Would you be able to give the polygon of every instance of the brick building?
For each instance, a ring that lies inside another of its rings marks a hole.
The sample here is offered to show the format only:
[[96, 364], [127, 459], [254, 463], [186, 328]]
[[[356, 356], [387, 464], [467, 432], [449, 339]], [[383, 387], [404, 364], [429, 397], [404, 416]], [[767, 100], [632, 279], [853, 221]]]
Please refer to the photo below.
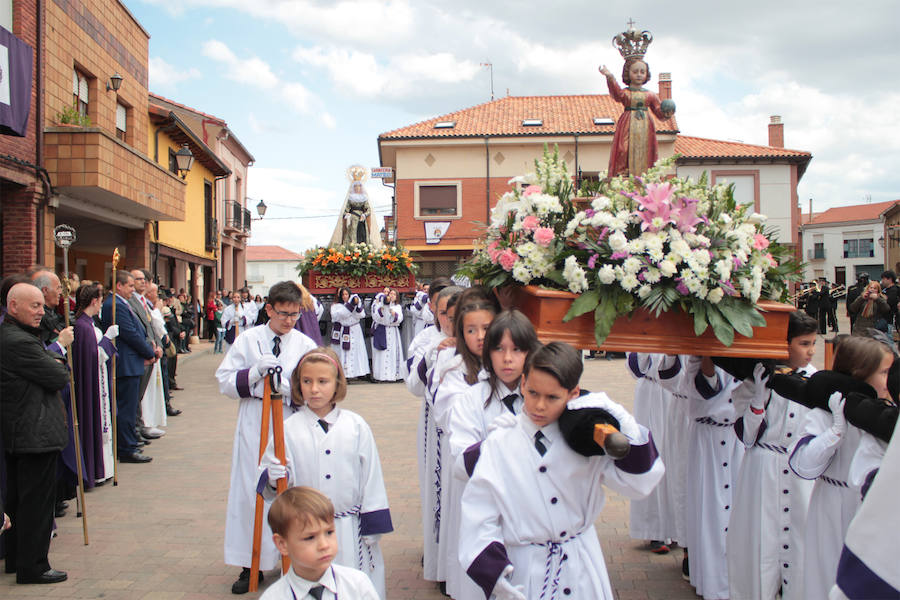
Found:
[[[393, 236], [419, 255], [420, 279], [451, 274], [471, 253], [474, 240], [480, 236], [498, 197], [510, 189], [509, 179], [532, 171], [546, 144], [557, 147], [577, 185], [599, 177], [607, 168], [615, 124], [624, 109], [607, 95], [506, 97], [381, 134], [378, 139], [381, 166], [392, 167], [395, 186], [394, 215], [385, 221], [394, 227]], [[752, 202], [758, 211], [770, 216], [769, 224], [779, 229], [779, 241], [798, 247], [799, 213], [796, 187], [812, 157], [809, 152], [785, 149], [783, 127], [779, 117], [771, 118], [768, 147], [680, 135], [675, 118], [656, 123], [660, 158], [678, 154], [677, 175], [698, 177], [705, 170], [712, 181], [734, 183], [738, 202]], [[661, 99], [671, 98], [671, 76], [660, 75], [659, 94]]]

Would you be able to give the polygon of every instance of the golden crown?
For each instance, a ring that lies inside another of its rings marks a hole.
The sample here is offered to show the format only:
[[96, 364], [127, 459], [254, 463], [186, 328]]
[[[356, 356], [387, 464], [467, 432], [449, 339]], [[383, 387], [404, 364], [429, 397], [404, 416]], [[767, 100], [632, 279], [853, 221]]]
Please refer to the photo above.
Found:
[[634, 21], [629, 21], [627, 30], [618, 34], [613, 38], [612, 42], [624, 59], [627, 60], [631, 58], [643, 59], [649, 45], [653, 39], [652, 35], [648, 30], [640, 31], [634, 30]]
[[347, 173], [348, 179], [352, 182], [365, 182], [368, 176], [368, 170], [366, 167], [359, 165], [353, 165], [347, 169]]

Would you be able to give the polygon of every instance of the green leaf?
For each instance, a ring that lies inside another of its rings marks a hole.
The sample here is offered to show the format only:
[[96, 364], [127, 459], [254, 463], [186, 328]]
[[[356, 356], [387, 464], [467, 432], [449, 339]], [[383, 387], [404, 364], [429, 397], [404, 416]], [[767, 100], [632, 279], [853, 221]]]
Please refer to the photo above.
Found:
[[706, 305], [699, 301], [694, 301], [692, 304], [692, 310], [694, 317], [694, 332], [696, 336], [702, 335], [706, 330], [709, 324], [707, 317], [707, 312]]
[[765, 327], [767, 324], [765, 317], [757, 308], [753, 307], [751, 311], [748, 312], [748, 315], [750, 323], [753, 327]]
[[734, 340], [734, 329], [720, 312], [715, 305], [710, 305], [707, 309], [707, 317], [716, 337], [726, 346], [731, 346]]
[[563, 287], [564, 289], [568, 287], [568, 284], [562, 274], [559, 270], [552, 270], [545, 274], [544, 277]]
[[575, 299], [563, 319], [563, 322], [567, 322], [590, 311], [595, 309], [600, 301], [600, 291], [596, 289], [585, 292]]
[[753, 336], [753, 332], [748, 312], [754, 309], [747, 304], [740, 305], [728, 302], [720, 302], [717, 306], [719, 311], [731, 325], [733, 329], [742, 335], [749, 338]]
[[595, 339], [598, 345], [602, 345], [605, 340], [608, 336], [617, 317], [618, 316], [615, 309], [615, 303], [610, 301], [604, 301], [599, 304], [595, 311]]

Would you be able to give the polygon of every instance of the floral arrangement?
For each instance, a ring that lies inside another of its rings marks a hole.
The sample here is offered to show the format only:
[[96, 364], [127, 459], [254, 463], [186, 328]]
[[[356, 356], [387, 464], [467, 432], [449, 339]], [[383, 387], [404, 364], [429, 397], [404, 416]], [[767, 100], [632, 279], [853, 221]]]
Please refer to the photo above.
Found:
[[360, 277], [371, 274], [384, 275], [404, 275], [415, 272], [416, 267], [407, 250], [400, 246], [391, 246], [377, 247], [363, 242], [347, 244], [343, 246], [317, 247], [307, 250], [304, 257], [298, 266], [299, 275], [304, 275], [309, 271], [317, 271], [324, 274], [340, 274]]
[[491, 288], [514, 284], [535, 284], [578, 293], [564, 320], [594, 311], [596, 343], [602, 344], [616, 319], [642, 307], [658, 315], [676, 307], [693, 316], [695, 333], [700, 336], [709, 326], [723, 344], [731, 346], [735, 331], [751, 338], [753, 326], [765, 326], [765, 320], [755, 303], [762, 298], [785, 300], [788, 282], [799, 277], [799, 270], [788, 249], [773, 242], [774, 234], [763, 227], [767, 218], [734, 201], [733, 186], [721, 184], [709, 188], [705, 175], [698, 181], [666, 175], [673, 171], [675, 157], [660, 161], [642, 177], [623, 176], [602, 180], [593, 198], [576, 198], [564, 161], [545, 147], [543, 158], [535, 161], [536, 172], [509, 180], [516, 187], [502, 196], [494, 207], [484, 240], [464, 269], [465, 274]]

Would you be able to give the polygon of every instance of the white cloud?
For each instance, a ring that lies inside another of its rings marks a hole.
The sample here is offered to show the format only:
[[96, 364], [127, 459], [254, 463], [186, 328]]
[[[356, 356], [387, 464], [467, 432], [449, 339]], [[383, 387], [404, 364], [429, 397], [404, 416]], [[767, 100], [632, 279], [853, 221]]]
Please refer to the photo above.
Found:
[[192, 67], [185, 69], [180, 69], [170, 64], [160, 57], [151, 57], [149, 60], [149, 73], [150, 87], [154, 89], [174, 89], [179, 82], [195, 79], [199, 79], [202, 75], [200, 71], [196, 68]]
[[470, 80], [482, 69], [478, 63], [465, 59], [461, 60], [446, 52], [427, 54], [401, 54], [393, 56], [384, 65], [371, 53], [351, 49], [315, 46], [311, 47], [297, 47], [292, 56], [299, 63], [323, 69], [337, 86], [358, 96], [370, 98], [379, 97], [395, 98], [405, 96], [432, 95], [436, 92], [434, 84], [454, 84]]

